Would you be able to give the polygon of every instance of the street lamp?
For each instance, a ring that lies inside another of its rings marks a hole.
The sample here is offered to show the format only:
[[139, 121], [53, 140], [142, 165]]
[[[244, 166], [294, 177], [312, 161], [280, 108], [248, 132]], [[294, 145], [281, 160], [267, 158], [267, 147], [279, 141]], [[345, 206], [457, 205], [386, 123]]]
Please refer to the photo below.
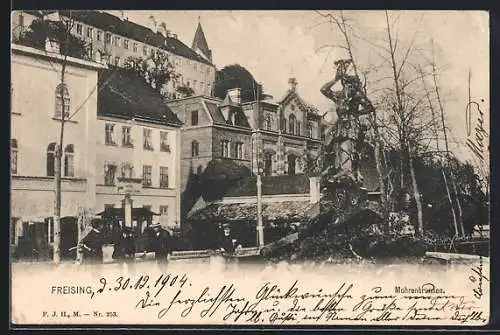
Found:
[[263, 168], [261, 160], [260, 159], [258, 163], [257, 184], [256, 182], [257, 188], [257, 240], [259, 249], [262, 249], [264, 245], [264, 233], [263, 229], [262, 210], [262, 183], [261, 176], [263, 172]]

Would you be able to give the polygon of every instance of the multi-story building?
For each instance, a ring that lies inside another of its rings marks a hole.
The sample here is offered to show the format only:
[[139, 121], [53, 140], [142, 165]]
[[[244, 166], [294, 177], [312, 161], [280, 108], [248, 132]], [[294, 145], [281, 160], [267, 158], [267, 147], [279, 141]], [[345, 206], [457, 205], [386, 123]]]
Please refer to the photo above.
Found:
[[[217, 171], [218, 175], [229, 175], [240, 165], [239, 174], [247, 172], [247, 176], [258, 173], [259, 160], [262, 174], [269, 176], [302, 174], [306, 171], [307, 155], [317, 157], [320, 153], [322, 146], [322, 118], [313, 107], [305, 103], [296, 90], [296, 83], [294, 79], [290, 81], [291, 87], [280, 102], [263, 101], [242, 102], [239, 88], [230, 89], [224, 100], [209, 97], [199, 96], [169, 101], [168, 104], [183, 122], [181, 153], [181, 191], [186, 195], [182, 201], [185, 215], [192, 207], [201, 193], [197, 181], [210, 165], [211, 169], [214, 164], [225, 165]], [[224, 180], [218, 178], [211, 192], [222, 188]]]
[[93, 208], [95, 204], [95, 165], [95, 139], [97, 135], [96, 125], [98, 72], [104, 65], [67, 56], [65, 74], [63, 83], [61, 77], [61, 69], [64, 57], [57, 53], [52, 53], [12, 44], [11, 69], [11, 211], [12, 225], [11, 244], [25, 243], [50, 245], [53, 241], [53, 226], [50, 219], [54, 212], [54, 193], [55, 157], [56, 143], [59, 143], [62, 111], [64, 106], [65, 115], [70, 118], [65, 124], [62, 153], [61, 212], [62, 221], [61, 232], [61, 245], [72, 244], [64, 239], [72, 234], [66, 234], [67, 229], [74, 230], [75, 226], [65, 225], [65, 217], [77, 216], [82, 207]]
[[[177, 230], [180, 220], [180, 167], [179, 163], [180, 153], [180, 121], [164, 102], [161, 96], [136, 75], [121, 68], [112, 67], [99, 72], [99, 83], [105, 83], [99, 93], [97, 114], [96, 159], [96, 213], [109, 208], [122, 208], [126, 187], [135, 186], [131, 196], [133, 208], [146, 208], [160, 216], [156, 219], [163, 225]], [[134, 224], [143, 224], [143, 222], [134, 222]]]
[[177, 35], [168, 30], [165, 24], [156, 21], [154, 17], [150, 17], [150, 27], [143, 26], [130, 21], [125, 16], [119, 17], [106, 12], [83, 10], [77, 10], [71, 11], [65, 10], [63, 11], [14, 11], [12, 15], [13, 31], [13, 38], [17, 37], [29, 28], [30, 24], [36, 19], [54, 18], [59, 15], [66, 18], [71, 17], [73, 22], [71, 33], [86, 42], [89, 55], [93, 60], [99, 61], [103, 59], [110, 64], [121, 67], [129, 57], [145, 58], [155, 53], [161, 52], [166, 54], [179, 78], [166, 85], [166, 92], [175, 94], [177, 86], [190, 86], [197, 95], [211, 95], [216, 71], [215, 67], [212, 63], [212, 52], [209, 48], [202, 28], [199, 22], [193, 41], [191, 49], [178, 39]]

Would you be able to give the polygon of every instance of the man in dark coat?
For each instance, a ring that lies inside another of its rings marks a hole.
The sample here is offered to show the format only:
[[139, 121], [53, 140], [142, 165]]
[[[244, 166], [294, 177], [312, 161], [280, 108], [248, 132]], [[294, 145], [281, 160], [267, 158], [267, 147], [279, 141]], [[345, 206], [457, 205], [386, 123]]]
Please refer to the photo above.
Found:
[[135, 253], [136, 251], [135, 240], [132, 228], [128, 227], [123, 227], [120, 234], [115, 242], [113, 256], [114, 259], [118, 259], [126, 261], [130, 261], [135, 260]]
[[223, 235], [221, 243], [221, 248], [223, 252], [229, 255], [235, 254], [234, 253], [235, 249], [234, 244], [229, 225], [224, 225], [223, 228], [224, 235]]
[[167, 230], [163, 229], [159, 223], [155, 223], [149, 227], [149, 231], [148, 238], [149, 249], [155, 253], [155, 258], [158, 263], [166, 263], [168, 260], [168, 255], [172, 253], [171, 242], [171, 238], [170, 234]]

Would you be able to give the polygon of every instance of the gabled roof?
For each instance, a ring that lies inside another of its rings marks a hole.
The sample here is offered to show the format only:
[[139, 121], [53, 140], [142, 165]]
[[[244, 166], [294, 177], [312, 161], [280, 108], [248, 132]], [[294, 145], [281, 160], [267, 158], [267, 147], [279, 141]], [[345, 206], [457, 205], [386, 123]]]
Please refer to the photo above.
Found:
[[220, 110], [219, 111], [219, 106], [215, 103], [213, 102], [205, 101], [205, 105], [206, 105], [209, 112], [215, 124], [226, 124], [226, 122]]
[[199, 49], [207, 58], [207, 59], [211, 61], [211, 51], [209, 48], [200, 22], [199, 21], [195, 34], [191, 48], [194, 50]]
[[180, 56], [213, 66], [210, 62], [198, 54], [193, 50], [176, 38], [165, 36], [146, 27], [127, 20], [122, 20], [118, 17], [108, 13], [91, 10], [61, 10], [61, 15], [68, 17], [71, 15], [78, 21], [90, 25], [99, 29], [129, 38], [164, 50]]
[[99, 85], [100, 89], [98, 95], [98, 116], [110, 116], [128, 119], [134, 118], [143, 120], [147, 122], [169, 125], [180, 126], [181, 122], [168, 106], [165, 104], [161, 95], [148, 85], [144, 79], [130, 70], [110, 66], [109, 69], [99, 70]]
[[307, 112], [309, 117], [309, 115], [316, 117], [321, 117], [321, 115], [319, 115], [319, 110], [315, 107], [312, 105], [308, 103], [297, 93], [296, 89], [288, 89], [286, 93], [282, 99], [278, 102], [281, 105], [287, 103], [290, 99], [295, 98], [297, 99], [302, 108], [304, 108]]
[[232, 108], [232, 112], [236, 112], [235, 119], [238, 127], [251, 128], [249, 123], [242, 109], [227, 96], [225, 100], [220, 105], [214, 102], [204, 100], [204, 102], [213, 120], [214, 124], [224, 125], [228, 125], [228, 120], [225, 119], [221, 111], [221, 107], [229, 106]]
[[[309, 177], [305, 175], [281, 175], [277, 176], [262, 176], [262, 195], [271, 195], [294, 194], [309, 194], [310, 190], [310, 184]], [[225, 197], [257, 196], [256, 176], [245, 178], [245, 179], [238, 183], [226, 193]]]

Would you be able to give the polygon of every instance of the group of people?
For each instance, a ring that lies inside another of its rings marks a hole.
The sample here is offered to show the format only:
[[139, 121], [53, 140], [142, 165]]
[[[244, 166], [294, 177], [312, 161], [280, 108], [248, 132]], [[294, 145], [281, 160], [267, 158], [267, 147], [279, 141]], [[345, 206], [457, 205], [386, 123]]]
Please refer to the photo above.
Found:
[[[145, 252], [154, 252], [156, 260], [161, 263], [167, 262], [169, 256], [172, 252], [172, 235], [158, 223], [154, 223], [148, 227], [144, 232], [145, 238]], [[95, 222], [84, 234], [78, 245], [83, 256], [82, 262], [89, 263], [103, 263], [103, 246], [105, 242], [105, 234], [103, 225]], [[112, 258], [119, 261], [127, 262], [134, 261], [137, 250], [136, 238], [131, 227], [124, 227], [119, 224], [115, 224], [111, 232], [113, 239], [113, 251]]]

